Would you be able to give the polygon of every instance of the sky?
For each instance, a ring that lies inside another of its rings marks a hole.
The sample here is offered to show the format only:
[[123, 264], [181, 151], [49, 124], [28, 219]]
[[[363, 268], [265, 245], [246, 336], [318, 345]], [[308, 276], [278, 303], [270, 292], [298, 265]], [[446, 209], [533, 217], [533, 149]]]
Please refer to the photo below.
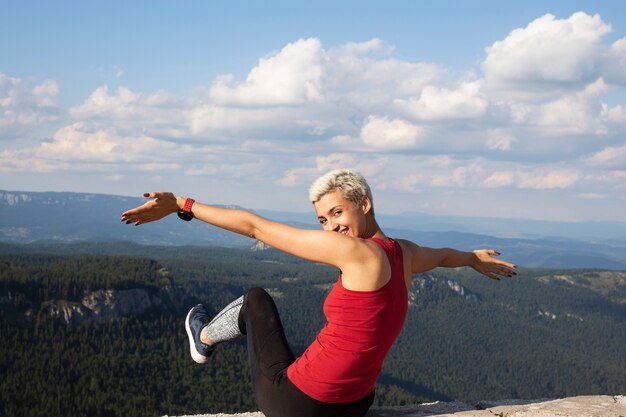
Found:
[[307, 187], [320, 175], [334, 168], [354, 168], [363, 173], [373, 189], [376, 212], [391, 214], [414, 211], [438, 215], [478, 216], [569, 221], [626, 220], [626, 1], [507, 1], [271, 1], [110, 1], [104, 2], [7, 0], [0, 10], [0, 189], [15, 191], [65, 191], [140, 196], [147, 191], [169, 191], [210, 204], [232, 204], [248, 208], [300, 212], [311, 211]]

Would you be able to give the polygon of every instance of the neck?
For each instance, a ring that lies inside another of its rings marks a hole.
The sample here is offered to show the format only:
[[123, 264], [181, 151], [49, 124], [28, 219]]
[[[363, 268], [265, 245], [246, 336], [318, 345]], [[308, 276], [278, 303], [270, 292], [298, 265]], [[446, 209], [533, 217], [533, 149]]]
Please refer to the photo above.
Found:
[[377, 238], [385, 240], [387, 239], [387, 236], [385, 235], [375, 219], [374, 215], [372, 215], [367, 218], [365, 238]]

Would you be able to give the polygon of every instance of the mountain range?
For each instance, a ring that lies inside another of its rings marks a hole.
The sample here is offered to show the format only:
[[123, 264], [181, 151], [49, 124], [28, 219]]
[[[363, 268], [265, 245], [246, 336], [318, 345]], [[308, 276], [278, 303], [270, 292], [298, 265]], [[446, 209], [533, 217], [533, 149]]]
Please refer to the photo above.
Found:
[[[465, 250], [484, 248], [497, 248], [506, 259], [524, 267], [626, 269], [626, 223], [601, 221], [587, 222], [560, 222], [503, 218], [435, 216], [416, 212], [409, 212], [395, 215], [377, 214], [379, 222], [388, 235], [412, 240], [421, 245], [435, 247], [452, 247]], [[182, 222], [174, 216], [142, 227], [132, 227], [119, 222], [121, 213], [144, 202], [143, 198], [88, 193], [0, 191], [0, 242], [25, 244], [37, 242], [94, 242], [127, 241], [142, 244], [171, 246], [176, 245], [217, 246], [247, 248], [258, 247], [254, 240], [207, 225], [198, 226], [197, 222]], [[312, 213], [300, 213], [257, 210], [258, 214], [305, 228], [318, 228]]]

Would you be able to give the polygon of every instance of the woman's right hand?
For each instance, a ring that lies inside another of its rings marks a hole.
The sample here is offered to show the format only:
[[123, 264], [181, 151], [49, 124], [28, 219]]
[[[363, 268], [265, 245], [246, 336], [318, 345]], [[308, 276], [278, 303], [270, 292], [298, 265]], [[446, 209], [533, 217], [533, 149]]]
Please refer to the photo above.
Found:
[[182, 206], [178, 204], [184, 204], [184, 198], [175, 196], [172, 192], [151, 192], [144, 194], [144, 197], [153, 199], [138, 207], [124, 212], [121, 217], [121, 221], [127, 224], [134, 224], [137, 226], [141, 224], [159, 220], [169, 215], [178, 211]]

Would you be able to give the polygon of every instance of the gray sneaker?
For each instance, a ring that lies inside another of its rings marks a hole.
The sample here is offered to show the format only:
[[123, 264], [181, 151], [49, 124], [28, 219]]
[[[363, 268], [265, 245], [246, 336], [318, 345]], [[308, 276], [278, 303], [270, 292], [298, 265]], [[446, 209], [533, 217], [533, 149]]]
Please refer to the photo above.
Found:
[[208, 325], [210, 321], [206, 310], [202, 304], [198, 304], [189, 311], [185, 321], [185, 327], [189, 339], [191, 356], [194, 361], [200, 364], [204, 364], [212, 353], [214, 348], [202, 342], [200, 337], [202, 329]]

